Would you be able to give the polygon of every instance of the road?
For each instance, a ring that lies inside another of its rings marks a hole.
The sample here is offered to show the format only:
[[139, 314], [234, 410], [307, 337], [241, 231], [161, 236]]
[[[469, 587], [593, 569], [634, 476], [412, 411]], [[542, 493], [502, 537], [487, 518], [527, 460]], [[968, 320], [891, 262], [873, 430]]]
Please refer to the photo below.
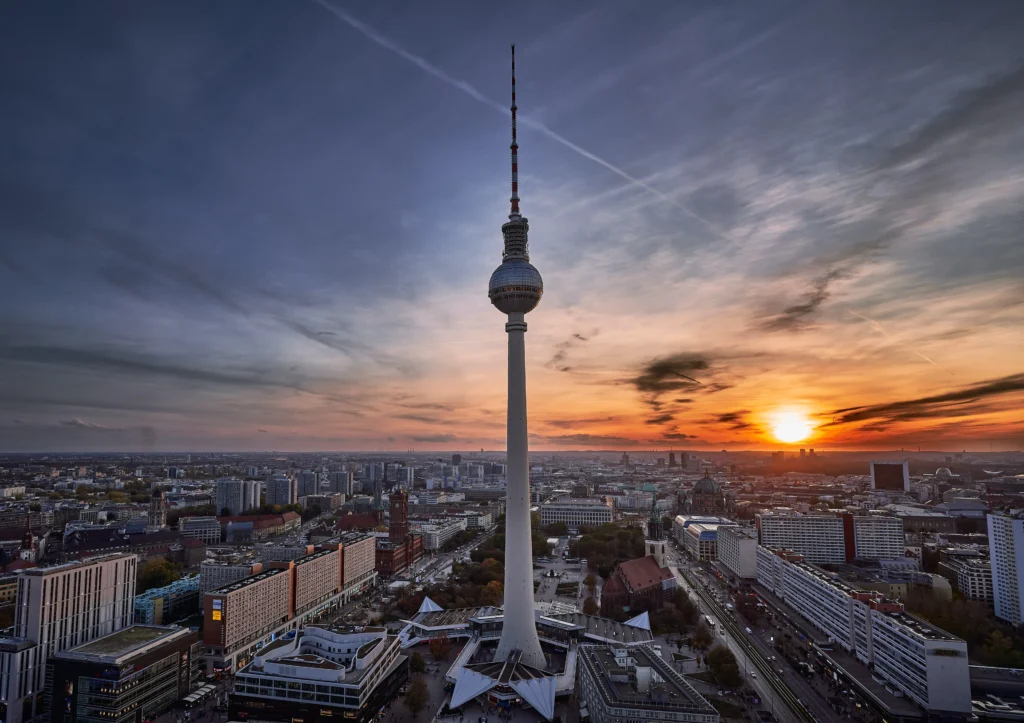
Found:
[[[675, 564], [673, 570], [680, 585], [695, 596], [703, 614], [710, 614], [717, 624], [716, 638], [725, 641], [740, 663], [748, 681], [762, 697], [763, 704], [782, 721], [802, 722], [815, 720], [830, 723], [838, 723], [840, 719], [819, 697], [817, 693], [796, 673], [777, 660], [767, 660], [776, 653], [766, 640], [746, 633], [724, 609], [708, 586], [708, 581], [698, 582], [687, 560], [676, 550], [670, 548], [670, 558]], [[781, 675], [776, 671], [780, 668], [786, 671]], [[751, 677], [752, 671], [756, 671], [756, 677]]]

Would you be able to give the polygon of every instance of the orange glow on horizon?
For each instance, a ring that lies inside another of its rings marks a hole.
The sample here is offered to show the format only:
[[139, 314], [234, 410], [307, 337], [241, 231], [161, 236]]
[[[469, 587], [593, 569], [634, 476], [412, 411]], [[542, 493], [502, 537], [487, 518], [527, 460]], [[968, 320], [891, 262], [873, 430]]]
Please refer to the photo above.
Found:
[[792, 410], [778, 412], [772, 417], [771, 430], [775, 438], [781, 442], [789, 444], [800, 442], [810, 437], [813, 431], [813, 426], [807, 416], [801, 412]]

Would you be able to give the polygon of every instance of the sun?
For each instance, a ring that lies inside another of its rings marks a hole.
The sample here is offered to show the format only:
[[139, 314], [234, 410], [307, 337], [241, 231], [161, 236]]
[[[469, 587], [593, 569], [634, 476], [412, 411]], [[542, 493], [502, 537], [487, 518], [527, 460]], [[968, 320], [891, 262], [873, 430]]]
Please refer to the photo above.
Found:
[[813, 429], [811, 422], [802, 413], [789, 411], [775, 415], [772, 426], [772, 434], [780, 441], [786, 443], [794, 443], [802, 441], [809, 437]]

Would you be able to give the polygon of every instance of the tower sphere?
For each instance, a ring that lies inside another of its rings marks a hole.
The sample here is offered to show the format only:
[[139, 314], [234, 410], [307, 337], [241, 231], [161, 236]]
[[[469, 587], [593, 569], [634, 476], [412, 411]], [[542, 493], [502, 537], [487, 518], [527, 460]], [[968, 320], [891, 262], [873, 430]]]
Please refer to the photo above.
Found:
[[543, 281], [539, 272], [529, 261], [521, 259], [510, 259], [503, 262], [490, 276], [488, 295], [493, 305], [503, 313], [526, 313], [533, 310], [538, 305], [543, 293]]

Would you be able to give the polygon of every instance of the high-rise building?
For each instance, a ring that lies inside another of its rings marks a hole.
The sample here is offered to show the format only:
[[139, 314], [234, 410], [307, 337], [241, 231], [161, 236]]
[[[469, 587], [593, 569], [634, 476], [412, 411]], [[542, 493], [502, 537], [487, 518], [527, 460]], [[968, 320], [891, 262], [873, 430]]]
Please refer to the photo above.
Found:
[[909, 466], [907, 462], [894, 462], [884, 461], [882, 462], [871, 462], [870, 466], [871, 482], [871, 489], [910, 492]]
[[509, 219], [502, 227], [504, 246], [501, 265], [491, 274], [488, 292], [492, 304], [508, 318], [505, 327], [508, 339], [507, 479], [505, 585], [504, 622], [495, 660], [505, 662], [514, 651], [518, 653], [517, 661], [542, 671], [546, 665], [537, 633], [534, 612], [530, 511], [525, 354], [526, 314], [538, 306], [543, 293], [543, 282], [540, 274], [530, 262], [528, 240], [528, 220], [520, 214], [518, 190], [518, 147], [516, 131], [515, 73], [513, 47], [511, 118], [512, 122], [512, 188]]
[[996, 616], [1015, 625], [1024, 624], [1024, 515], [989, 514], [987, 518], [990, 555], [992, 575], [992, 592], [995, 612]]
[[138, 558], [132, 554], [112, 554], [57, 566], [25, 570], [19, 579], [15, 608], [15, 621], [12, 637], [0, 639], [0, 703], [6, 710], [5, 723], [18, 723], [40, 715], [44, 708], [47, 660], [55, 654], [117, 631], [132, 624]]
[[343, 471], [330, 472], [328, 479], [330, 492], [336, 494], [344, 494], [347, 500], [353, 496], [353, 476], [351, 472]]
[[296, 480], [284, 475], [277, 475], [267, 480], [267, 504], [282, 505], [296, 504], [298, 496]]
[[148, 515], [148, 520], [147, 531], [157, 531], [163, 529], [167, 526], [167, 506], [163, 491], [160, 487], [155, 487], [152, 493]]
[[297, 492], [297, 497], [304, 497], [313, 494], [319, 493], [319, 475], [314, 471], [303, 471], [296, 474]]
[[251, 509], [259, 507], [259, 495], [260, 485], [258, 481], [231, 479], [224, 478], [216, 480], [216, 501], [217, 513], [221, 514], [224, 509], [229, 510], [229, 516], [238, 516]]
[[462, 460], [462, 456], [457, 453], [451, 455], [451, 465], [457, 467], [461, 464]]
[[675, 452], [670, 452], [669, 455], [669, 467], [674, 467], [677, 465]]

